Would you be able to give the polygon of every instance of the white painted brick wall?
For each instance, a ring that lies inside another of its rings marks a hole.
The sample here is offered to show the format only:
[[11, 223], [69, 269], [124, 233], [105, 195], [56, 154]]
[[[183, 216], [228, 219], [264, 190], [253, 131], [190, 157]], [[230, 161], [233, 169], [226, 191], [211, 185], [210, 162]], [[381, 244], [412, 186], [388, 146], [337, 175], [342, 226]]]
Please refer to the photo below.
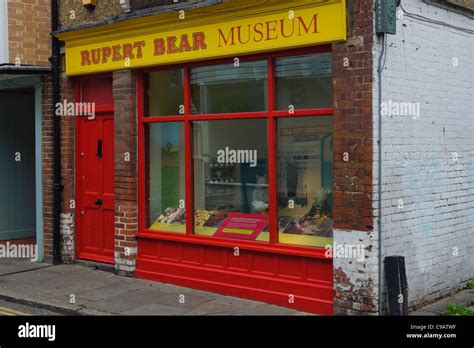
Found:
[[[382, 250], [384, 256], [401, 255], [405, 257], [409, 289], [409, 306], [416, 306], [455, 291], [464, 286], [467, 280], [474, 278], [474, 54], [473, 35], [462, 31], [410, 18], [405, 15], [397, 20], [397, 35], [388, 35], [388, 52], [382, 81], [383, 101], [420, 103], [421, 111], [420, 118], [415, 120], [410, 116], [383, 116], [383, 205]], [[402, 5], [406, 11], [472, 30], [474, 21], [466, 16], [415, 0], [402, 0]], [[379, 39], [375, 48], [374, 85], [374, 138], [378, 137], [378, 105], [377, 62], [381, 47]], [[374, 206], [377, 216], [378, 150], [375, 142], [374, 185]], [[458, 153], [458, 162], [453, 161], [453, 152]], [[398, 208], [398, 200], [403, 199], [403, 209]], [[459, 256], [452, 255], [456, 247]], [[458, 59], [458, 66], [453, 65], [454, 59]]]
[[354, 302], [353, 306], [353, 310], [346, 310], [347, 313], [353, 315], [359, 315], [363, 312], [371, 312], [365, 308], [358, 310], [358, 306], [369, 298], [373, 298], [373, 309], [371, 314], [376, 314], [378, 311], [378, 305], [377, 301], [378, 297], [378, 241], [376, 233], [371, 233], [356, 231], [334, 230], [334, 244], [333, 253], [336, 253], [337, 246], [357, 246], [363, 248], [363, 257], [352, 255], [333, 256], [333, 267], [337, 278], [338, 270], [342, 270], [347, 276], [348, 280], [348, 284], [343, 284], [335, 279], [334, 284], [334, 290], [343, 292], [348, 301]]
[[75, 257], [75, 240], [74, 233], [75, 229], [74, 218], [71, 213], [61, 213], [60, 218], [61, 249], [62, 247], [61, 255], [63, 262], [67, 263], [72, 261]]

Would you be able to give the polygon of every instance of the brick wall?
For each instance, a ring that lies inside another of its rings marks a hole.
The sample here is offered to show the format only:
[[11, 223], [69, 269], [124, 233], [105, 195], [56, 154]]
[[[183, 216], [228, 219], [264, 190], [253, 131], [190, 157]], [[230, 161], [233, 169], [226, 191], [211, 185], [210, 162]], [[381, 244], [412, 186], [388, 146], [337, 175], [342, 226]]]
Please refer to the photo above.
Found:
[[115, 133], [114, 137], [115, 155], [114, 159], [115, 183], [114, 191], [115, 195], [115, 267], [118, 274], [129, 276], [134, 274], [137, 251], [138, 213], [138, 203], [137, 198], [138, 190], [137, 143], [136, 72], [129, 70], [113, 72], [114, 120]]
[[54, 160], [53, 148], [54, 144], [53, 131], [53, 117], [52, 112], [53, 108], [52, 101], [52, 79], [50, 75], [46, 75], [42, 77], [42, 169], [43, 191], [43, 235], [44, 261], [50, 264], [53, 260], [53, 240], [54, 218], [53, 212], [54, 210]]
[[[388, 36], [387, 60], [383, 74], [383, 101], [388, 108], [390, 102], [420, 105], [419, 113], [386, 113], [383, 117], [383, 216], [383, 256], [400, 255], [405, 256], [409, 290], [409, 304], [412, 308], [457, 290], [474, 277], [474, 108], [473, 76], [474, 66], [472, 59], [473, 35], [460, 30], [416, 20], [405, 15], [397, 19], [397, 34]], [[417, 0], [403, 2], [403, 6], [407, 11], [457, 26], [472, 29], [472, 18]], [[380, 53], [381, 46], [379, 42], [376, 47], [376, 56]], [[373, 110], [377, 109], [376, 98]], [[375, 128], [378, 118], [374, 118]]]
[[371, 124], [372, 120], [372, 68], [373, 20], [372, 7], [368, 1], [353, 1], [348, 5], [349, 31], [349, 38], [348, 43], [333, 45], [333, 63], [334, 109], [334, 213], [335, 227], [341, 229], [367, 231], [373, 223], [372, 216], [372, 155], [373, 137]]
[[[75, 117], [67, 116], [61, 118], [60, 127], [61, 125], [61, 178], [64, 187], [62, 191], [61, 204], [60, 228], [61, 240], [61, 254], [62, 262], [69, 263], [73, 261], [75, 257], [75, 210], [76, 212], [75, 192]], [[68, 79], [64, 73], [60, 76], [60, 101], [66, 100], [69, 102], [74, 102], [74, 91], [72, 79]]]
[[338, 246], [361, 245], [364, 249], [365, 258], [359, 261], [352, 257], [334, 257], [334, 286], [336, 293], [334, 305], [336, 314], [352, 314], [375, 313], [377, 309], [377, 273], [375, 236], [373, 232], [373, 211], [372, 207], [373, 193], [372, 173], [373, 161], [372, 99], [373, 95], [373, 5], [371, 1], [355, 0], [347, 3], [348, 33], [348, 42], [333, 45], [334, 127], [334, 251]]
[[18, 0], [8, 0], [8, 5], [7, 9], [8, 15], [9, 63], [16, 63], [16, 59], [20, 58], [20, 64], [44, 66], [49, 66], [48, 58], [51, 56], [51, 49], [50, 44], [51, 40], [49, 32], [51, 27], [50, 6], [50, 1], [46, 0], [30, 0], [26, 1]]
[[[53, 259], [54, 208], [54, 157], [53, 116], [53, 102], [52, 77], [49, 75], [42, 78], [42, 159], [43, 181], [43, 222], [44, 252], [45, 262], [51, 263]], [[74, 185], [74, 179], [75, 175], [74, 168], [74, 155], [75, 147], [74, 143], [75, 121], [74, 117], [67, 116], [60, 119], [61, 132], [61, 180], [63, 184], [60, 221], [61, 245], [61, 250], [62, 262], [66, 263], [74, 261], [75, 253], [75, 235], [74, 202], [70, 201], [75, 198]], [[74, 95], [71, 81], [63, 73], [60, 83], [60, 101], [66, 99], [69, 101], [74, 101]]]

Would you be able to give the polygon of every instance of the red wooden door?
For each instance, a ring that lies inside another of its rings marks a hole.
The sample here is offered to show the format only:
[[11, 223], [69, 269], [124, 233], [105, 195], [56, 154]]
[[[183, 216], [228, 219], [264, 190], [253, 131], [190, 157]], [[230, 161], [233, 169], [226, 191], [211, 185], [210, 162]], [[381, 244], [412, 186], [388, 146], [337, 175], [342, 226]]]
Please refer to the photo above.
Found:
[[114, 121], [112, 108], [103, 106], [97, 108], [101, 111], [96, 112], [95, 118], [79, 117], [77, 124], [77, 173], [76, 177], [77, 183], [77, 246], [78, 258], [108, 263], [114, 263]]

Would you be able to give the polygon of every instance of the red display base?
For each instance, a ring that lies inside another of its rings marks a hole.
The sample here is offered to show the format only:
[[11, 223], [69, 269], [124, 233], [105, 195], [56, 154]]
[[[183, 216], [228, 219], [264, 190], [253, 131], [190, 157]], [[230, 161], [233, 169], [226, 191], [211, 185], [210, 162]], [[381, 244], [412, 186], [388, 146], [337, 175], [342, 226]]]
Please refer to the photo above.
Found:
[[332, 284], [332, 260], [289, 255], [283, 255], [256, 251], [240, 250], [240, 256], [235, 256], [232, 248], [220, 247], [144, 238], [140, 238], [139, 242], [136, 272], [137, 277], [208, 291], [265, 302], [307, 312], [323, 315], [333, 315], [333, 301], [335, 293]]

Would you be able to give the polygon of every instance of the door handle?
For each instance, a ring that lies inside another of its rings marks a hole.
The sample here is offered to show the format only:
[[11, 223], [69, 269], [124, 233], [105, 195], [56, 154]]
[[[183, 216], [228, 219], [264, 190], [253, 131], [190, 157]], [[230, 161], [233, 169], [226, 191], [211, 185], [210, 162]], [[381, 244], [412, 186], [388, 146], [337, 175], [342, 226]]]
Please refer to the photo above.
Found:
[[101, 206], [103, 203], [104, 202], [100, 199], [98, 199], [93, 203], [96, 205]]
[[98, 157], [102, 157], [102, 141], [100, 138], [98, 141], [97, 148], [97, 152], [96, 154]]

